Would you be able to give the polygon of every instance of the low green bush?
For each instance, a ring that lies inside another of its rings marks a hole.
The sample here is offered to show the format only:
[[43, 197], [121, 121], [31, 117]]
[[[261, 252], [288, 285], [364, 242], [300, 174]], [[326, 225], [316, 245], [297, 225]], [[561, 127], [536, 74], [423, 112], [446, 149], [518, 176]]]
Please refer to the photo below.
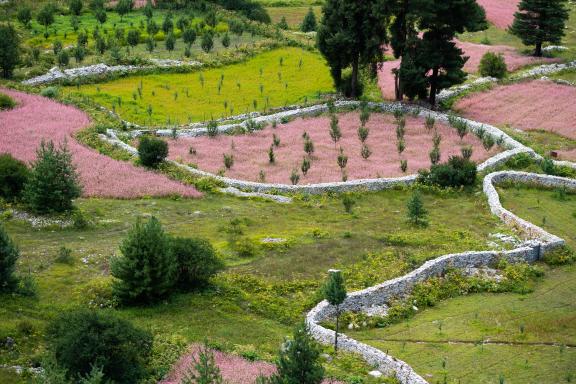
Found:
[[6, 153], [7, 154], [0, 154], [0, 197], [10, 200], [14, 200], [20, 196], [29, 177], [30, 172], [26, 164]]
[[549, 265], [561, 265], [573, 263], [576, 259], [576, 253], [567, 247], [561, 247], [549, 252], [544, 255], [542, 260]]
[[6, 110], [11, 109], [15, 107], [17, 103], [10, 97], [6, 94], [0, 93], [0, 110]]
[[488, 52], [484, 54], [480, 62], [479, 69], [480, 74], [485, 77], [494, 77], [500, 79], [505, 77], [507, 73], [507, 66], [504, 58], [502, 54], [497, 54], [492, 52]]
[[477, 166], [473, 161], [457, 156], [451, 156], [447, 163], [433, 165], [429, 171], [425, 170], [419, 171], [418, 181], [423, 184], [436, 185], [442, 187], [452, 187], [469, 186], [474, 184], [476, 180], [477, 170]]
[[135, 383], [147, 377], [147, 366], [152, 348], [152, 336], [149, 332], [136, 328], [128, 321], [115, 317], [109, 313], [90, 310], [77, 310], [63, 313], [52, 321], [48, 326], [46, 332], [48, 348], [54, 356], [57, 365], [66, 372], [67, 378], [77, 380], [90, 374], [94, 367], [101, 369], [104, 375], [103, 380], [118, 383]]
[[59, 90], [57, 87], [51, 86], [43, 89], [42, 90], [40, 93], [40, 95], [45, 97], [53, 99], [57, 97], [59, 94]]
[[213, 247], [207, 240], [196, 238], [187, 238], [175, 237], [170, 239], [170, 246], [176, 258], [178, 266], [177, 277], [177, 287], [186, 291], [192, 288], [206, 285], [211, 277], [220, 271], [224, 269], [224, 263], [217, 255]]
[[168, 144], [163, 140], [158, 138], [147, 136], [143, 136], [140, 140], [138, 147], [138, 151], [140, 160], [143, 165], [147, 167], [156, 168], [159, 164], [163, 162], [168, 155]]

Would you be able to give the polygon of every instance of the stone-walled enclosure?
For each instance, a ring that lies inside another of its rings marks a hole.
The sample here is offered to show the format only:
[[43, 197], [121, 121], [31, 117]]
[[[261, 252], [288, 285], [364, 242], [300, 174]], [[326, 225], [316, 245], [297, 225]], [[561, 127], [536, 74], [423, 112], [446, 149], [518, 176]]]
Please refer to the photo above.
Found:
[[[484, 178], [483, 187], [492, 213], [499, 217], [503, 222], [517, 230], [526, 240], [521, 246], [515, 249], [501, 252], [493, 251], [473, 251], [462, 253], [444, 255], [429, 261], [410, 273], [369, 288], [349, 294], [340, 308], [345, 311], [359, 311], [388, 304], [391, 299], [404, 296], [409, 293], [414, 285], [429, 278], [442, 275], [449, 268], [463, 269], [469, 267], [480, 267], [492, 264], [502, 257], [511, 262], [535, 262], [545, 253], [564, 244], [564, 240], [547, 232], [541, 228], [516, 216], [501, 205], [495, 186], [500, 183], [509, 182], [548, 187], [562, 187], [576, 191], [576, 180], [567, 178], [521, 172], [503, 171], [489, 174]], [[357, 341], [345, 335], [339, 334], [339, 347], [344, 350], [360, 354], [369, 363], [385, 374], [395, 375], [402, 384], [424, 384], [428, 382], [414, 371], [408, 364], [389, 355], [380, 350]], [[335, 335], [334, 331], [324, 328], [320, 323], [334, 315], [335, 309], [324, 300], [307, 314], [306, 321], [314, 338], [320, 342], [328, 344], [333, 343]]]
[[[320, 194], [328, 192], [375, 191], [410, 185], [416, 181], [417, 175], [411, 175], [393, 178], [361, 179], [342, 182], [336, 182], [300, 185], [277, 184], [246, 181], [220, 176], [176, 162], [171, 163], [199, 177], [210, 177], [227, 186], [250, 192], [261, 193], [301, 193]], [[541, 158], [531, 149], [518, 142], [496, 127], [462, 118], [455, 118], [466, 122], [471, 132], [475, 134], [480, 130], [493, 137], [495, 141], [501, 141], [501, 146], [506, 150], [488, 159], [478, 166], [478, 170], [482, 172], [504, 163], [511, 157], [524, 152], [537, 159]], [[246, 119], [235, 124], [223, 124], [218, 127], [219, 133], [223, 134], [247, 125], [249, 120], [259, 123], [271, 123], [293, 118], [320, 114], [328, 111], [328, 104], [321, 104], [308, 107], [300, 107], [265, 116], [257, 116], [252, 119]], [[392, 113], [397, 110], [420, 117], [432, 116], [438, 121], [448, 123], [449, 115], [422, 108], [404, 105], [400, 103], [369, 103], [370, 108], [375, 111], [385, 113]], [[107, 135], [101, 135], [102, 139], [137, 156], [137, 150], [119, 139], [116, 131], [108, 130]], [[206, 135], [207, 131], [205, 126], [198, 125], [192, 129], [182, 129], [175, 132], [178, 137], [192, 137]], [[158, 136], [171, 137], [175, 133], [170, 129], [159, 129], [157, 130], [135, 130], [128, 132], [133, 137], [137, 137], [143, 134], [153, 134]], [[356, 108], [361, 104], [355, 101], [340, 101], [335, 103], [337, 109]]]

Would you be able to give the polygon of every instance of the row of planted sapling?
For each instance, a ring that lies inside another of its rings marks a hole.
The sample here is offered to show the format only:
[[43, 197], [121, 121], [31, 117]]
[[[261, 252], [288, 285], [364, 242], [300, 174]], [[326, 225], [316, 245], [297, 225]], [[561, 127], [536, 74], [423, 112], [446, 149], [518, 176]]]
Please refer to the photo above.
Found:
[[[375, 178], [400, 176], [438, 165], [452, 157], [457, 156], [471, 162], [478, 162], [491, 156], [498, 150], [494, 148], [496, 142], [502, 145], [502, 139], [495, 140], [484, 129], [475, 130], [476, 135], [468, 135], [470, 129], [465, 121], [451, 117], [449, 126], [437, 121], [431, 116], [421, 118], [398, 111], [393, 114], [373, 113], [365, 102], [358, 110], [339, 113], [331, 102], [327, 114], [281, 122], [273, 121], [270, 127], [252, 120], [247, 120], [245, 128], [235, 130], [227, 135], [219, 135], [217, 122], [211, 121], [208, 125], [208, 135], [194, 138], [179, 137], [176, 129], [169, 143], [172, 159], [196, 168], [238, 179], [286, 184], [346, 181], [350, 179]], [[222, 153], [219, 159], [213, 154]]]

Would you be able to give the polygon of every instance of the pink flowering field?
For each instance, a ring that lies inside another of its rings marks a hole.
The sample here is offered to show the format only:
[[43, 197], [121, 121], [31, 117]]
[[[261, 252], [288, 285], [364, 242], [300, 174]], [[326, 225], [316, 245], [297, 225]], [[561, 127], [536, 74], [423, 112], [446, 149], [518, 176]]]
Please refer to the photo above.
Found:
[[476, 120], [502, 126], [507, 124], [514, 128], [525, 130], [533, 130], [540, 129], [556, 133], [572, 139], [576, 139], [576, 102], [576, 87], [557, 84], [550, 81], [536, 80], [497, 87], [487, 92], [474, 94], [461, 100], [456, 104], [456, 108], [470, 118]]
[[500, 29], [507, 29], [513, 22], [515, 12], [517, 11], [520, 0], [477, 0], [478, 4], [484, 7], [488, 21], [490, 22]]
[[[406, 116], [405, 150], [401, 156], [397, 151], [396, 126], [393, 116], [389, 114], [373, 113], [367, 125], [370, 131], [366, 142], [373, 154], [366, 160], [361, 157], [361, 143], [356, 132], [360, 125], [358, 112], [339, 114], [339, 124], [343, 136], [335, 146], [329, 134], [330, 119], [326, 116], [307, 118], [299, 118], [287, 124], [278, 124], [277, 128], [268, 127], [261, 131], [243, 135], [221, 135], [214, 137], [181, 138], [169, 141], [171, 159], [196, 164], [200, 169], [215, 173], [224, 168], [223, 154], [232, 154], [234, 158], [234, 165], [225, 172], [225, 176], [245, 180], [258, 181], [260, 171], [265, 172], [265, 182], [289, 184], [291, 172], [295, 167], [300, 173], [300, 184], [341, 181], [342, 177], [337, 161], [340, 146], [348, 157], [347, 172], [349, 180], [356, 179], [403, 176], [400, 166], [400, 159], [408, 160], [408, 175], [430, 166], [429, 155], [433, 145], [432, 140], [433, 133], [426, 130], [423, 119]], [[441, 149], [442, 162], [452, 155], [460, 154], [461, 145], [472, 145], [474, 149], [473, 157], [474, 161], [481, 161], [495, 154], [497, 149], [493, 148], [490, 153], [486, 152], [477, 138], [469, 133], [461, 143], [454, 128], [436, 123], [438, 133], [442, 136]], [[306, 176], [301, 175], [300, 167], [305, 155], [303, 133], [308, 133], [314, 144], [315, 150], [312, 157], [312, 165]], [[274, 149], [276, 161], [273, 165], [269, 161], [268, 151], [273, 142], [274, 133], [280, 138], [280, 146]], [[191, 147], [195, 150], [196, 154], [190, 154]]]
[[[530, 65], [548, 63], [558, 61], [558, 59], [544, 58], [539, 58], [522, 54], [512, 47], [501, 45], [486, 45], [467, 42], [457, 41], [457, 44], [469, 58], [464, 67], [464, 70], [469, 73], [474, 73], [478, 72], [480, 61], [484, 54], [488, 52], [501, 53], [504, 57], [509, 71], [515, 71], [525, 66]], [[378, 83], [384, 98], [390, 100], [395, 99], [394, 88], [394, 77], [391, 72], [393, 68], [398, 68], [400, 63], [398, 59], [392, 61], [384, 62], [382, 67], [378, 72]]]
[[192, 187], [171, 180], [160, 174], [133, 166], [128, 162], [114, 160], [78, 143], [73, 136], [74, 133], [90, 124], [88, 116], [77, 108], [66, 106], [40, 96], [2, 89], [2, 91], [17, 100], [19, 104], [16, 109], [0, 112], [0, 153], [6, 152], [23, 161], [30, 162], [36, 158], [36, 150], [42, 139], [49, 140], [60, 143], [66, 140], [80, 175], [84, 196], [91, 197], [134, 198], [145, 196], [162, 196], [176, 194], [188, 197], [200, 197], [200, 193]]
[[[273, 374], [276, 370], [274, 365], [270, 363], [261, 361], [249, 361], [241, 357], [214, 350], [214, 357], [224, 380], [228, 384], [254, 384], [257, 378], [262, 375], [269, 376]], [[197, 357], [199, 350], [198, 345], [193, 345], [190, 349], [174, 366], [172, 370], [164, 380], [158, 384], [179, 384], [187, 372], [194, 363], [194, 357]], [[343, 384], [336, 381], [324, 380], [322, 384]]]

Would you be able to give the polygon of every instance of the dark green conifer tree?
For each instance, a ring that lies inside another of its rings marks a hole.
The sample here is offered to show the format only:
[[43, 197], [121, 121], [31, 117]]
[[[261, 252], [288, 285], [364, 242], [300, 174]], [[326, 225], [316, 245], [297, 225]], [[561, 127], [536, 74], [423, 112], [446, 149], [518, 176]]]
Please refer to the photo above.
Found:
[[564, 35], [565, 24], [569, 17], [569, 13], [566, 5], [568, 0], [522, 0], [519, 5], [519, 10], [515, 14], [514, 21], [510, 29], [511, 33], [519, 37], [525, 45], [531, 45], [535, 46], [534, 56], [542, 56], [542, 47], [543, 43], [548, 42], [554, 44], [560, 44], [561, 40]]

